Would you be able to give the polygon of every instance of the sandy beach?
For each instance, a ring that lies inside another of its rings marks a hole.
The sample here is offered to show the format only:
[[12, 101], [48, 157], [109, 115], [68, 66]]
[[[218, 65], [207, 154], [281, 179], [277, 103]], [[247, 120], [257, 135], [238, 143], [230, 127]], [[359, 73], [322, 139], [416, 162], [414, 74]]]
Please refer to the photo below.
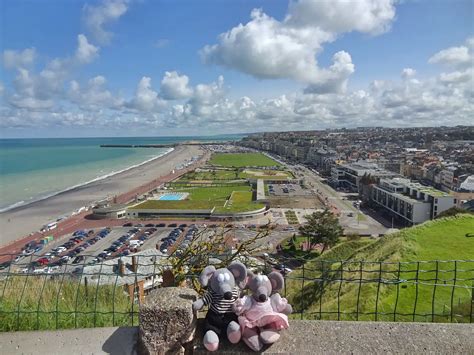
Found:
[[109, 197], [120, 195], [168, 174], [187, 159], [202, 154], [202, 150], [197, 146], [178, 146], [171, 152], [159, 158], [140, 166], [92, 183], [31, 204], [14, 209], [0, 214], [0, 247], [38, 230], [47, 223], [55, 220], [61, 216], [68, 215], [82, 207]]

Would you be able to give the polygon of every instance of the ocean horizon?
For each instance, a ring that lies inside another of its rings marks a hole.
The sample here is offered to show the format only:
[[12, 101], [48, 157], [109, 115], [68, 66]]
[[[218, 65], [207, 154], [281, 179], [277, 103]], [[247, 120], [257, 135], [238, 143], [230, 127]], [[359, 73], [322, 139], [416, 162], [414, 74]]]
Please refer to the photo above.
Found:
[[143, 145], [148, 144], [171, 144], [186, 141], [217, 141], [238, 140], [245, 135], [218, 135], [212, 136], [142, 137], [103, 137], [81, 138], [0, 138], [0, 213], [25, 205], [92, 182], [97, 181], [150, 161], [169, 152], [170, 148], [100, 148], [101, 144]]

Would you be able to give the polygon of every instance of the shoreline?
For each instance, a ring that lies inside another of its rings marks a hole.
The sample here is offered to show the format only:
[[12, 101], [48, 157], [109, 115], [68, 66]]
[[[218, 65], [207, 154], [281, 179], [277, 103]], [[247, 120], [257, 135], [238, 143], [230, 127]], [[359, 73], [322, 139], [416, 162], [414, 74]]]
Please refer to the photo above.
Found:
[[37, 202], [42, 201], [73, 190], [81, 188], [93, 183], [98, 182], [105, 179], [141, 166], [151, 162], [173, 152], [176, 148], [171, 148], [165, 152], [152, 158], [146, 160], [140, 163], [132, 165], [123, 169], [112, 172], [84, 182], [66, 188], [43, 196], [39, 196], [28, 201], [19, 201], [0, 209], [0, 219], [2, 214], [7, 212], [14, 211], [21, 208], [26, 207]]
[[[59, 193], [47, 198], [0, 213], [0, 248], [6, 247], [38, 232], [43, 225], [62, 216], [68, 216], [57, 225], [72, 218], [73, 213], [84, 207], [90, 206], [95, 202], [116, 196], [125, 196], [143, 185], [167, 175], [178, 165], [194, 156], [201, 155], [203, 151], [199, 146], [186, 146], [182, 145], [167, 153], [154, 158], [149, 161], [127, 169], [102, 179]], [[58, 230], [52, 230], [52, 234]], [[80, 213], [73, 217], [84, 214]]]

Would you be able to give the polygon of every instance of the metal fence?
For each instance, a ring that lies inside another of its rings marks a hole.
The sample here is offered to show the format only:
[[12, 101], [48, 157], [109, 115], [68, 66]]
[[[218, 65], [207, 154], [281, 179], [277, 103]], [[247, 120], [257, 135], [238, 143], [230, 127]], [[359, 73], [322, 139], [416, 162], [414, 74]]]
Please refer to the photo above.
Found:
[[[447, 322], [473, 322], [474, 260], [393, 262], [313, 260], [291, 259], [279, 260], [277, 264], [273, 260], [249, 258], [245, 262], [258, 272], [269, 272], [278, 268], [285, 278], [285, 288], [279, 292], [288, 299], [294, 310], [291, 317], [297, 319]], [[138, 255], [117, 258], [90, 265], [93, 256], [86, 256], [81, 264], [69, 264], [32, 268], [32, 262], [39, 257], [32, 255], [10, 264], [4, 263], [0, 272], [0, 331], [75, 328], [106, 326], [136, 326], [139, 321], [138, 312], [140, 304], [154, 288], [161, 287], [166, 269], [170, 269], [169, 260], [162, 255], [150, 252]], [[181, 287], [191, 287], [197, 284], [198, 271], [188, 264], [181, 272]], [[14, 255], [0, 255], [0, 260], [13, 259]]]

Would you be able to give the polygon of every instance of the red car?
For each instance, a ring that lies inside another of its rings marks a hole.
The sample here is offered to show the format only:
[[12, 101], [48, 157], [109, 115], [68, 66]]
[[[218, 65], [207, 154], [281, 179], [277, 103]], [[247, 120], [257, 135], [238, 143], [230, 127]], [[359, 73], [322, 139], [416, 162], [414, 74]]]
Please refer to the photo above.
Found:
[[49, 262], [50, 261], [46, 258], [44, 257], [37, 260], [37, 262], [41, 265], [47, 265]]

